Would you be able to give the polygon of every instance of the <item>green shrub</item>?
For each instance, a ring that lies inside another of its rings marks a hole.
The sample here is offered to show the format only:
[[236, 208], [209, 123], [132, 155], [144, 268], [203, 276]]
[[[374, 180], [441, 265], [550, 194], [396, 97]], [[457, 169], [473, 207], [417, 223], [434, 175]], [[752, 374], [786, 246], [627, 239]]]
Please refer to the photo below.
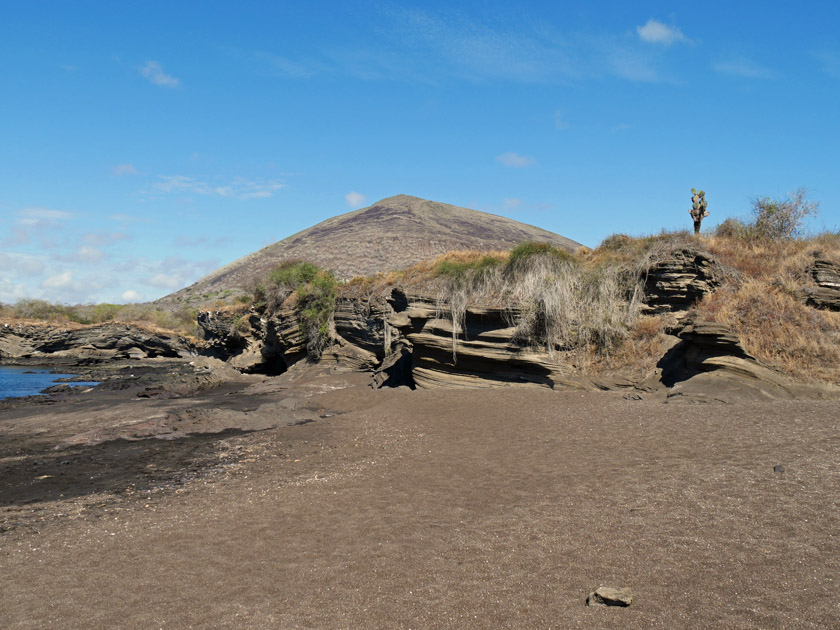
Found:
[[541, 258], [555, 264], [566, 263], [570, 263], [574, 261], [574, 256], [565, 250], [551, 245], [547, 243], [537, 242], [523, 242], [512, 249], [506, 266], [506, 272], [514, 272], [520, 267], [527, 266], [532, 259], [537, 258]]
[[499, 258], [489, 255], [485, 255], [473, 260], [466, 261], [446, 260], [442, 260], [437, 263], [434, 268], [434, 272], [436, 276], [443, 276], [453, 278], [465, 278], [470, 275], [479, 274], [489, 270], [500, 266], [502, 262]]
[[326, 271], [318, 271], [311, 280], [301, 285], [297, 290], [297, 312], [300, 328], [306, 341], [307, 352], [310, 358], [317, 360], [332, 341], [332, 333], [331, 329], [334, 315], [337, 291], [337, 283], [333, 275]]
[[72, 307], [60, 304], [54, 304], [44, 300], [38, 299], [20, 299], [15, 304], [12, 310], [14, 317], [24, 319], [32, 319], [36, 320], [58, 322], [65, 321], [74, 321]]
[[728, 218], [715, 228], [714, 236], [722, 238], [741, 239], [750, 237], [751, 226], [749, 226], [742, 221], [736, 218]]
[[285, 287], [292, 290], [296, 289], [304, 283], [311, 282], [320, 271], [318, 267], [308, 262], [300, 261], [285, 261], [269, 273], [269, 281], [278, 287]]
[[267, 309], [271, 312], [277, 311], [286, 299], [294, 293], [296, 297], [295, 311], [301, 333], [305, 340], [308, 357], [316, 361], [332, 341], [332, 325], [338, 284], [333, 274], [305, 261], [286, 261], [270, 272], [266, 283], [257, 286], [254, 298], [257, 303], [265, 300]]

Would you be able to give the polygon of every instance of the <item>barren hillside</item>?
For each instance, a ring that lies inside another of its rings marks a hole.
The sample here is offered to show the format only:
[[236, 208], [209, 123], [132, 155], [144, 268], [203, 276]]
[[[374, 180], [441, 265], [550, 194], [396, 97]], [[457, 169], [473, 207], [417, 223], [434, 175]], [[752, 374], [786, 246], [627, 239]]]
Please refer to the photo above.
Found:
[[507, 249], [523, 241], [544, 241], [573, 252], [581, 244], [551, 232], [496, 215], [399, 194], [380, 201], [366, 208], [334, 217], [226, 265], [190, 286], [159, 300], [159, 302], [197, 302], [246, 288], [284, 260], [304, 259], [334, 272], [339, 279], [404, 268], [423, 260], [455, 249], [475, 249], [482, 250]]

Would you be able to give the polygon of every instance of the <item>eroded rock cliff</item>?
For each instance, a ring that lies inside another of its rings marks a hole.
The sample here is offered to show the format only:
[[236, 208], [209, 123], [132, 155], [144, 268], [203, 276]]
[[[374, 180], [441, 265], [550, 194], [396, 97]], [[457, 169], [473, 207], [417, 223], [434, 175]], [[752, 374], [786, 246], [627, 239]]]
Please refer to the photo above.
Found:
[[186, 339], [173, 334], [151, 331], [135, 326], [113, 323], [91, 326], [68, 328], [37, 324], [11, 324], [5, 323], [0, 326], [0, 360], [8, 364], [65, 361], [94, 363], [117, 358], [142, 359], [161, 357], [170, 358], [185, 358], [195, 355], [196, 348]]

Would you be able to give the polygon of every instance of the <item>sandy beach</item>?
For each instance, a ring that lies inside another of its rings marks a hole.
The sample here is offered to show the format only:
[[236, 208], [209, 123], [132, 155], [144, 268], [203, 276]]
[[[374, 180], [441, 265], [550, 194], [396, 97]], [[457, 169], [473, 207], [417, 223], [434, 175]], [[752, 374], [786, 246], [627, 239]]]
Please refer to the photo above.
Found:
[[[840, 625], [836, 580], [840, 574], [840, 477], [840, 403], [831, 401], [718, 404], [665, 403], [616, 393], [557, 392], [541, 388], [480, 390], [370, 390], [366, 375], [346, 374], [301, 379], [257, 377], [196, 395], [172, 399], [138, 398], [115, 392], [72, 397], [60, 403], [3, 409], [0, 505], [0, 617], [7, 628], [212, 628], [526, 628], [825, 628]], [[629, 608], [586, 608], [585, 596], [600, 585], [632, 588], [633, 602]]]

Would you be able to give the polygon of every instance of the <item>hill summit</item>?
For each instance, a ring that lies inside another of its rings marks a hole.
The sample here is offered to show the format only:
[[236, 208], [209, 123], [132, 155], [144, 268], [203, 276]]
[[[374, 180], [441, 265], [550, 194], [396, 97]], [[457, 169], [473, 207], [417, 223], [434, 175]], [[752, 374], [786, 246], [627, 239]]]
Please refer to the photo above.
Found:
[[572, 251], [581, 246], [577, 242], [549, 231], [496, 215], [406, 195], [397, 195], [379, 201], [368, 207], [334, 217], [239, 259], [211, 273], [192, 285], [163, 298], [159, 302], [184, 301], [193, 302], [234, 293], [253, 285], [284, 260], [306, 260], [332, 271], [339, 279], [405, 268], [419, 262], [453, 250], [466, 249], [490, 250], [495, 249], [508, 249], [524, 241], [541, 241]]

